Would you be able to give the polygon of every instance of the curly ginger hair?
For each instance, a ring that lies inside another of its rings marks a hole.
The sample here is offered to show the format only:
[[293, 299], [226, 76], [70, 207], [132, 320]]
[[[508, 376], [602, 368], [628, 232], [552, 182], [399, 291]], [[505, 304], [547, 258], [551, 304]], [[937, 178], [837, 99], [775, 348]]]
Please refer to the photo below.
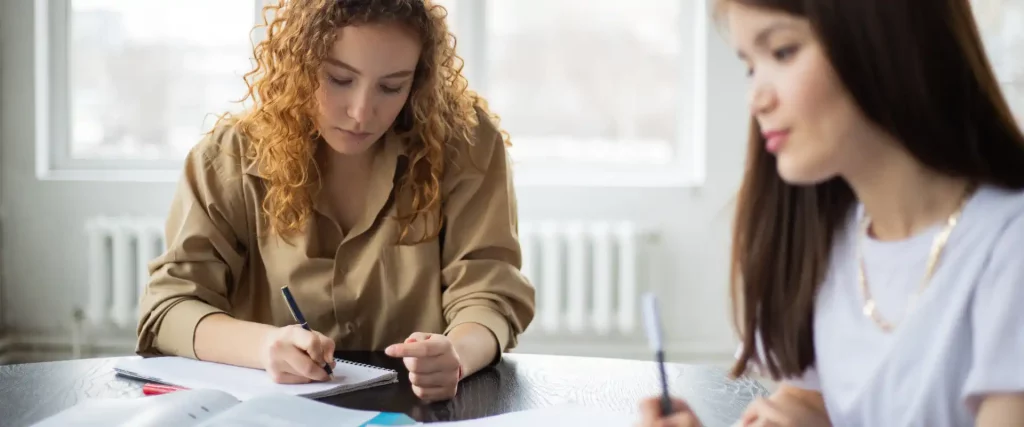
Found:
[[[245, 99], [255, 101], [252, 108], [233, 120], [241, 134], [249, 140], [248, 157], [256, 161], [267, 189], [262, 208], [268, 220], [269, 232], [286, 235], [301, 231], [311, 217], [316, 179], [314, 156], [319, 135], [315, 120], [320, 67], [335, 42], [337, 29], [345, 26], [378, 23], [397, 23], [414, 31], [420, 38], [422, 46], [408, 101], [391, 130], [407, 135], [408, 168], [397, 189], [412, 194], [412, 212], [399, 217], [401, 241], [407, 235], [413, 223], [420, 217], [426, 218], [441, 202], [441, 180], [445, 169], [446, 143], [454, 138], [472, 142], [473, 129], [479, 124], [477, 109], [488, 112], [486, 101], [468, 88], [468, 82], [462, 74], [463, 61], [455, 52], [455, 38], [446, 24], [447, 9], [428, 0], [279, 0], [278, 4], [264, 7], [262, 27], [266, 27], [266, 38], [254, 46], [255, 68], [244, 76], [248, 89]], [[435, 238], [440, 232], [442, 218], [438, 217], [433, 228], [427, 229], [416, 243]], [[507, 146], [508, 133], [500, 131]], [[496, 124], [498, 116], [487, 113]], [[267, 19], [268, 11], [274, 14], [272, 21]]]

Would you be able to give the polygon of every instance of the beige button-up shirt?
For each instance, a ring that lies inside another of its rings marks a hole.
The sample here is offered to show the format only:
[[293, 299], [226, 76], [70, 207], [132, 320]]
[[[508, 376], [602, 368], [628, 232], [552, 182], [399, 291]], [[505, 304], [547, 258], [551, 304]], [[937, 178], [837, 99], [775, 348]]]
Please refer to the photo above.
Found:
[[[314, 212], [304, 233], [283, 238], [266, 232], [261, 204], [266, 193], [256, 165], [246, 157], [246, 138], [230, 128], [219, 128], [190, 152], [166, 222], [166, 251], [148, 265], [151, 277], [141, 301], [136, 353], [143, 355], [175, 355], [196, 358], [193, 339], [196, 326], [205, 315], [222, 312], [242, 320], [281, 326], [295, 323], [279, 289], [288, 284], [310, 327], [333, 339], [338, 350], [381, 350], [415, 332], [446, 333], [459, 324], [473, 321], [492, 331], [502, 352], [512, 348], [535, 314], [534, 288], [520, 272], [521, 254], [517, 234], [517, 208], [505, 147], [495, 126], [482, 115], [474, 144], [456, 144], [441, 185], [442, 203], [437, 212], [446, 219], [440, 238], [410, 246], [394, 245], [399, 233], [395, 205], [407, 199], [396, 190], [407, 159], [404, 140], [389, 133], [374, 160], [374, 171], [365, 212], [346, 236], [328, 213], [323, 195], [314, 198]], [[416, 238], [423, 228], [412, 229]]]

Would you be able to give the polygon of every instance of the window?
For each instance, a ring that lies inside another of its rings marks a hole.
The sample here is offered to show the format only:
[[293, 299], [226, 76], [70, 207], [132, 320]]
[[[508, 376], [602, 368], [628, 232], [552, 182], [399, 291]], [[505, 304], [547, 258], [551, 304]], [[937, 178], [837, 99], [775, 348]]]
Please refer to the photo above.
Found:
[[[545, 184], [616, 185], [620, 184], [669, 185], [694, 183], [703, 177], [703, 58], [706, 14], [704, 0], [556, 0], [435, 0], [449, 9], [449, 23], [456, 35], [471, 86], [485, 96], [513, 139], [512, 156], [517, 165], [516, 179]], [[70, 176], [125, 176], [163, 171], [161, 180], [176, 179], [184, 156], [223, 111], [238, 111], [245, 87], [241, 76], [251, 68], [251, 34], [262, 0], [238, 1], [177, 0], [169, 3], [132, 0], [37, 0], [37, 13], [45, 17], [40, 44], [46, 77], [38, 91], [45, 114], [38, 114], [39, 175], [52, 177], [75, 170]]]
[[38, 0], [36, 12], [46, 31], [37, 32], [37, 51], [45, 65], [38, 93], [43, 109], [39, 115], [39, 175], [59, 175], [70, 172], [73, 178], [129, 170], [173, 172], [175, 178], [187, 151], [198, 142], [220, 114], [243, 108], [238, 102], [247, 91], [241, 76], [252, 68], [250, 31], [255, 26], [259, 1], [176, 0], [172, 2], [125, 0]]
[[540, 180], [587, 184], [632, 184], [639, 180], [648, 185], [667, 180], [672, 183], [697, 181], [702, 177], [702, 91], [703, 87], [704, 1], [683, 0], [641, 0], [626, 2], [619, 0], [449, 0], [442, 3], [454, 8], [453, 25], [471, 86], [484, 94], [512, 138], [512, 155], [520, 174], [525, 171]]
[[[519, 0], [514, 2], [488, 1], [487, 65], [486, 82], [495, 110], [502, 112], [507, 128], [522, 141], [521, 159], [561, 164], [578, 161], [587, 162], [662, 164], [671, 159], [678, 139], [677, 117], [684, 85], [681, 78], [683, 65], [680, 2], [675, 0], [624, 2], [620, 0], [551, 1], [545, 0]], [[547, 13], [536, 13], [543, 8]]]
[[974, 11], [986, 49], [1005, 96], [1019, 123], [1024, 127], [1024, 58], [1019, 54], [1024, 48], [1024, 0], [973, 0]]

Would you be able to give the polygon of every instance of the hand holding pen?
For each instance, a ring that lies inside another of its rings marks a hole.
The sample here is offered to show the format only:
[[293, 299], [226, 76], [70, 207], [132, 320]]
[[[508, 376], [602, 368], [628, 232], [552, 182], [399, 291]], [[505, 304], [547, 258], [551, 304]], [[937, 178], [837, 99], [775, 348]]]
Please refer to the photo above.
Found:
[[332, 340], [320, 333], [310, 329], [289, 290], [285, 286], [281, 292], [298, 324], [286, 326], [272, 331], [267, 335], [261, 350], [261, 360], [264, 368], [276, 383], [307, 383], [313, 381], [326, 381], [331, 380], [336, 363], [333, 356], [335, 345]]
[[668, 383], [664, 365], [664, 353], [659, 311], [656, 297], [651, 293], [646, 293], [643, 297], [644, 316], [646, 333], [651, 350], [655, 353], [655, 358], [658, 371], [661, 392], [659, 396], [645, 399], [641, 402], [640, 408], [642, 416], [641, 426], [678, 427], [698, 427], [702, 425], [694, 413], [684, 401], [670, 397], [668, 389]]

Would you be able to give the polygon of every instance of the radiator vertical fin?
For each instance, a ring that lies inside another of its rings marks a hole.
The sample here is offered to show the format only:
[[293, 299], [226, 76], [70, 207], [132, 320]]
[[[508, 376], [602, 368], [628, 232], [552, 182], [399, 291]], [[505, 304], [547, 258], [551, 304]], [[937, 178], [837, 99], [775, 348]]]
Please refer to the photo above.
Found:
[[547, 222], [540, 225], [540, 237], [541, 241], [539, 257], [541, 263], [540, 270], [540, 294], [537, 298], [545, 299], [544, 311], [539, 314], [543, 330], [550, 333], [557, 332], [561, 327], [561, 319], [563, 307], [562, 296], [563, 279], [562, 274], [564, 263], [562, 256], [559, 235], [556, 224], [552, 222]]
[[613, 311], [612, 305], [615, 279], [613, 276], [616, 264], [613, 258], [613, 252], [614, 240], [608, 225], [604, 223], [598, 223], [593, 225], [591, 233], [593, 240], [593, 260], [592, 264], [593, 288], [593, 310], [591, 318], [591, 323], [597, 333], [604, 335], [610, 331]]

